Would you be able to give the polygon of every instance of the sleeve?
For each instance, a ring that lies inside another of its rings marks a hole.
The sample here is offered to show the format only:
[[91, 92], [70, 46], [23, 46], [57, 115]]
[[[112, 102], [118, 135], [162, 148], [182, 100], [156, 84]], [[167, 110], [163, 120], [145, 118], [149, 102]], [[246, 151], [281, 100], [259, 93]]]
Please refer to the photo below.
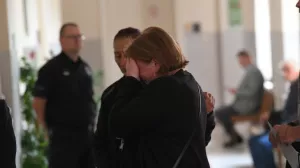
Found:
[[289, 122], [297, 118], [297, 109], [298, 101], [297, 103], [298, 97], [298, 83], [291, 85], [289, 94], [284, 107], [284, 115], [283, 115], [285, 120], [287, 120], [284, 122]]
[[236, 95], [239, 96], [246, 97], [251, 96], [257, 93], [257, 91], [261, 89], [261, 85], [263, 85], [263, 79], [259, 71], [255, 71], [253, 72], [248, 72], [243, 80], [242, 84], [241, 85], [237, 91]]
[[105, 122], [103, 114], [104, 113], [102, 104], [101, 106], [98, 118], [97, 127], [94, 137], [94, 141], [95, 151], [94, 149], [95, 154], [95, 158], [97, 167], [101, 167], [105, 168], [110, 166], [108, 166], [109, 162], [109, 156], [108, 151], [109, 153], [107, 141], [108, 136], [107, 129], [104, 129], [108, 126], [104, 127], [108, 124], [103, 123]]
[[35, 97], [48, 98], [51, 89], [52, 83], [52, 79], [51, 71], [50, 67], [46, 65], [41, 68], [38, 73], [38, 77], [33, 90], [33, 96]]
[[142, 87], [141, 83], [136, 79], [132, 77], [127, 77], [120, 83], [114, 106], [110, 114], [110, 129], [119, 137], [126, 137], [126, 136], [136, 132], [143, 132], [144, 130], [153, 128], [156, 124], [156, 121], [160, 120], [162, 114], [160, 112], [165, 109], [167, 109], [163, 107], [169, 106], [168, 101], [163, 101], [169, 99], [167, 98], [173, 95], [170, 91], [172, 87], [172, 83], [168, 82], [171, 79], [167, 78], [163, 78], [157, 79], [149, 84], [146, 88], [141, 91]]
[[211, 139], [211, 135], [215, 127], [215, 121], [214, 112], [211, 112], [207, 114], [206, 130], [205, 131], [205, 141], [206, 145], [208, 145]]
[[111, 163], [110, 158], [109, 144], [108, 129], [108, 118], [109, 110], [107, 109], [107, 105], [109, 105], [107, 101], [107, 96], [112, 92], [113, 88], [109, 87], [103, 92], [101, 100], [101, 105], [98, 117], [97, 128], [94, 135], [94, 147], [95, 145], [94, 155], [96, 163], [96, 166], [100, 168], [105, 168], [112, 167], [108, 165]]
[[0, 139], [0, 149], [1, 147], [0, 154], [0, 160], [1, 166], [15, 168], [15, 163], [16, 147], [16, 143], [15, 136], [12, 123], [12, 119], [11, 117], [9, 108], [6, 103], [5, 100], [0, 100], [0, 133], [2, 136]]

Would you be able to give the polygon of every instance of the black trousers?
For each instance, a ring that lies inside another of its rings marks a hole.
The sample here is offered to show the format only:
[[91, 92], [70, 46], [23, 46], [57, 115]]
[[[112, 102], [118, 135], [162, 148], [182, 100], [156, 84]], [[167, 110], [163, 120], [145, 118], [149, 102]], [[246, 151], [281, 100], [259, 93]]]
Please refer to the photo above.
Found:
[[93, 150], [92, 144], [93, 132], [88, 130], [84, 131], [80, 130], [81, 131], [72, 130], [56, 129], [52, 129], [49, 133], [49, 154], [48, 158], [49, 162], [49, 168], [95, 168]]
[[222, 125], [227, 133], [230, 134], [235, 131], [234, 128], [234, 126], [232, 122], [231, 117], [235, 116], [240, 115], [232, 106], [225, 106], [221, 108], [216, 110], [215, 113], [215, 115], [217, 119]]

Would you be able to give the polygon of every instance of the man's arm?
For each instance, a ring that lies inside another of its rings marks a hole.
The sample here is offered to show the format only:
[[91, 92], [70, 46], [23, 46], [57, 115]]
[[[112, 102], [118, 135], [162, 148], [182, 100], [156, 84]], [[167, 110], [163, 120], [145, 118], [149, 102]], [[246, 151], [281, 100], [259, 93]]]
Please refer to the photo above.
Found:
[[295, 142], [296, 141], [300, 140], [300, 133], [299, 135], [300, 130], [300, 126], [293, 126], [295, 127], [291, 126], [289, 127], [290, 131], [290, 133], [292, 140], [293, 138]]
[[45, 122], [45, 108], [47, 100], [47, 99], [39, 97], [35, 97], [33, 101], [33, 107], [37, 115], [37, 119], [40, 126], [41, 125], [43, 129], [45, 129], [47, 132], [47, 128]]
[[35, 84], [33, 91], [34, 100], [33, 101], [33, 107], [37, 115], [37, 118], [38, 122], [47, 133], [47, 129], [45, 121], [45, 112], [47, 100], [48, 97], [51, 89], [52, 87], [52, 73], [48, 63], [46, 65], [41, 68], [38, 73], [38, 78]]

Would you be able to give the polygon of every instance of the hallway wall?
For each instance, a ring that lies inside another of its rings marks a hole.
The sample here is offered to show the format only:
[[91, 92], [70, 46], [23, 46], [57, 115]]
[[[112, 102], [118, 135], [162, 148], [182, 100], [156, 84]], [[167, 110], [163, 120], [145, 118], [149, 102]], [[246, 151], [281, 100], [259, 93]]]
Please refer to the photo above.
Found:
[[[202, 86], [204, 90], [211, 92], [215, 95], [218, 105], [222, 99], [220, 88], [219, 59], [217, 44], [217, 28], [215, 8], [217, 0], [206, 1], [204, 0], [189, 0], [185, 1], [175, 0], [177, 1], [169, 0], [164, 1], [154, 0], [130, 0], [124, 1], [112, 0], [108, 1], [102, 0], [92, 0], [84, 3], [78, 0], [64, 0], [62, 3], [62, 22], [71, 21], [77, 22], [86, 36], [85, 47], [82, 54], [92, 66], [94, 70], [99, 67], [104, 70], [104, 85], [107, 86], [113, 82], [121, 76], [120, 72], [114, 61], [113, 50], [112, 46], [113, 38], [119, 29], [130, 26], [143, 29], [149, 26], [158, 26], [163, 28], [175, 38], [180, 44], [184, 52], [191, 63], [188, 67]], [[187, 29], [187, 25], [195, 22], [199, 22], [202, 28], [201, 35], [195, 36], [191, 35], [191, 29]], [[195, 51], [187, 51], [187, 38], [191, 38], [196, 37], [197, 42]], [[89, 11], [87, 12], [77, 12], [79, 11]], [[188, 52], [193, 54], [189, 56]]]
[[[121, 74], [114, 61], [112, 44], [114, 35], [122, 28], [130, 26], [143, 29], [149, 26], [157, 26], [161, 27], [171, 34], [180, 44], [186, 57], [190, 60], [190, 65], [186, 68], [191, 71], [204, 90], [211, 92], [215, 97], [218, 106], [224, 103], [231, 103], [233, 96], [228, 94], [227, 87], [236, 87], [243, 73], [236, 60], [236, 54], [241, 48], [249, 49], [255, 58], [255, 47], [253, 1], [241, 1], [240, 5], [242, 22], [241, 26], [231, 27], [228, 26], [228, 6], [227, 1], [219, 0], [188, 0], [184, 1], [178, 0], [167, 0], [163, 1], [155, 0], [129, 0], [125, 1], [111, 0], [92, 0], [84, 2], [77, 0], [65, 0], [61, 2], [63, 22], [72, 21], [77, 22], [86, 36], [85, 47], [82, 54], [92, 66], [93, 70], [100, 69], [104, 70], [104, 86], [107, 86], [119, 78]], [[191, 25], [195, 23], [200, 25], [200, 33], [193, 33]]]

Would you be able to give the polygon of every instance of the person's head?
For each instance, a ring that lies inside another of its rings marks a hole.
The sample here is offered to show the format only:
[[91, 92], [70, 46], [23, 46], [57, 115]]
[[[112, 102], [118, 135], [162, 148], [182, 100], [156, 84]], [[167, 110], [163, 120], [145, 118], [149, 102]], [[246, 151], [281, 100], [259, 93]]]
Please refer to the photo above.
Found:
[[280, 61], [279, 67], [282, 72], [283, 76], [286, 80], [291, 82], [297, 80], [297, 79], [299, 76], [299, 68], [296, 62], [291, 60], [286, 60], [281, 62]]
[[299, 14], [300, 12], [300, 0], [299, 0], [296, 5], [296, 6], [299, 10]]
[[70, 54], [78, 54], [82, 46], [82, 43], [83, 35], [82, 35], [78, 26], [76, 23], [70, 23], [72, 22], [63, 24], [60, 30], [60, 40], [61, 46], [63, 51]]
[[239, 63], [242, 67], [246, 68], [244, 67], [246, 67], [251, 64], [252, 64], [251, 57], [247, 51], [243, 50], [239, 52], [238, 53], [237, 55]]
[[141, 35], [130, 45], [125, 54], [126, 56], [135, 60], [139, 69], [139, 74], [141, 79], [146, 81], [150, 81], [160, 76], [170, 74], [175, 71], [184, 68], [188, 63], [188, 62], [183, 55], [179, 46], [175, 40], [166, 32], [162, 29], [157, 27], [149, 27], [143, 31]]
[[138, 29], [130, 27], [122, 29], [115, 35], [114, 40], [114, 45], [113, 43], [114, 51], [115, 61], [119, 67], [122, 72], [125, 73], [126, 61], [126, 59], [124, 55], [125, 50], [130, 46], [134, 39], [136, 39], [141, 33]]

